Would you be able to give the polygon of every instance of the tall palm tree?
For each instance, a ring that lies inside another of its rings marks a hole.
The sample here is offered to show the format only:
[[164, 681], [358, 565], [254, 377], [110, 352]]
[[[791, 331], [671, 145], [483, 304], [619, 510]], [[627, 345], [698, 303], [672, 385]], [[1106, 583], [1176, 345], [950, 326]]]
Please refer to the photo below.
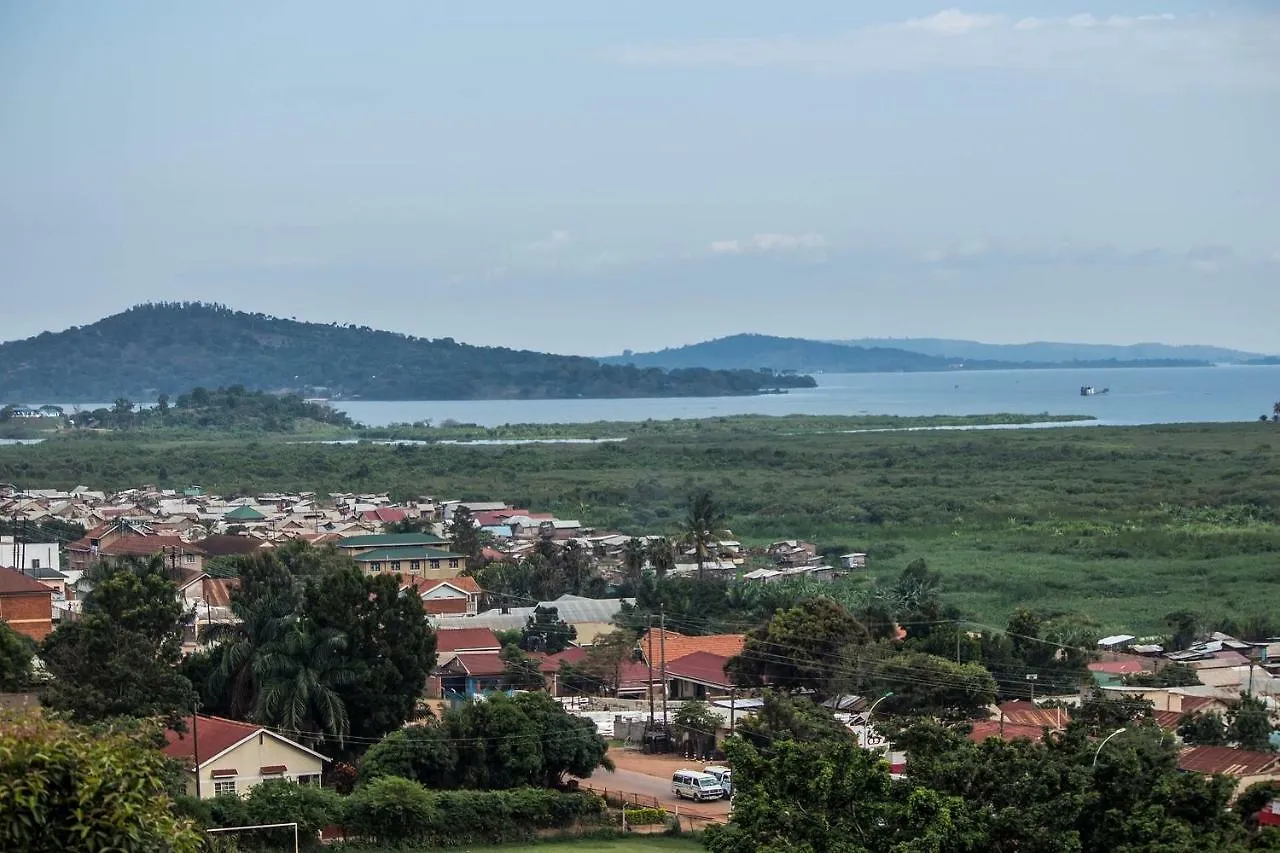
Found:
[[659, 579], [664, 578], [669, 571], [674, 568], [675, 558], [673, 545], [667, 538], [661, 537], [650, 541], [647, 551], [649, 561]]
[[326, 737], [333, 737], [341, 747], [349, 731], [349, 720], [346, 708], [338, 689], [354, 682], [355, 673], [342, 655], [348, 644], [342, 633], [329, 629], [315, 629], [294, 619], [278, 641], [270, 645], [254, 663], [253, 672], [259, 688], [253, 716], [258, 722], [278, 727], [313, 747]]
[[709, 491], [703, 490], [694, 495], [690, 501], [688, 512], [681, 525], [680, 540], [683, 545], [693, 550], [698, 566], [698, 578], [702, 580], [705, 561], [713, 555], [718, 558], [718, 542], [721, 537], [728, 535], [725, 525], [728, 517]]
[[623, 563], [626, 579], [632, 589], [633, 594], [638, 589], [644, 567], [648, 559], [648, 553], [644, 540], [632, 536], [625, 544], [623, 551]]
[[249, 600], [235, 595], [231, 603], [231, 608], [238, 621], [233, 623], [216, 623], [206, 626], [200, 638], [212, 647], [215, 664], [207, 686], [214, 697], [229, 696], [228, 714], [234, 719], [245, 719], [253, 710], [258, 700], [258, 684], [255, 674], [255, 666], [260, 658], [285, 635], [294, 619], [291, 603], [276, 598]]

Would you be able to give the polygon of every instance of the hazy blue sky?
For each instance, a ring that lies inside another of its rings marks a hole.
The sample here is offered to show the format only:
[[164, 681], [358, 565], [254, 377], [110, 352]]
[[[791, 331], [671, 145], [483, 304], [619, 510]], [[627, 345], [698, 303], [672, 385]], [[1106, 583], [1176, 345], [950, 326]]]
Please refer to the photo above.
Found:
[[0, 14], [0, 339], [90, 322], [144, 300], [200, 299], [307, 320], [353, 322], [429, 336], [587, 354], [659, 347], [742, 331], [821, 337], [934, 335], [985, 339], [1206, 342], [1280, 351], [1280, 3], [1168, 2], [977, 2], [958, 8], [902, 0], [559, 2], [178, 2], [11, 0]]

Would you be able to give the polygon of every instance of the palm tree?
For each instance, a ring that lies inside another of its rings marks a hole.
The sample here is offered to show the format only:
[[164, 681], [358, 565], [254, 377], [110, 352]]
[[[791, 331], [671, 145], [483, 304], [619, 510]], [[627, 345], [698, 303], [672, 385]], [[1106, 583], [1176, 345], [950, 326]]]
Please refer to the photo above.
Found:
[[648, 559], [659, 579], [664, 578], [669, 571], [674, 568], [675, 558], [673, 544], [667, 539], [663, 537], [649, 541], [648, 550]]
[[349, 722], [346, 707], [337, 689], [354, 682], [355, 673], [342, 655], [348, 645], [345, 635], [331, 629], [316, 629], [292, 619], [288, 629], [254, 661], [253, 672], [259, 688], [253, 716], [258, 722], [274, 726], [314, 747], [327, 736], [335, 738], [341, 747], [349, 731]]
[[1273, 421], [1280, 421], [1280, 401], [1277, 401], [1273, 406], [1273, 413], [1272, 417]]
[[236, 595], [231, 601], [231, 608], [238, 621], [234, 623], [216, 623], [208, 625], [201, 633], [201, 640], [212, 646], [216, 664], [209, 680], [209, 692], [217, 698], [229, 694], [228, 714], [235, 719], [246, 719], [257, 704], [258, 684], [255, 675], [255, 667], [260, 658], [284, 636], [294, 619], [291, 604], [275, 597], [249, 601]]
[[644, 567], [648, 559], [648, 554], [644, 541], [633, 536], [625, 544], [623, 552], [623, 563], [626, 579], [632, 589], [633, 594], [638, 589]]
[[727, 516], [709, 491], [703, 489], [691, 498], [688, 513], [681, 525], [680, 541], [684, 546], [692, 549], [698, 563], [698, 578], [702, 580], [705, 561], [714, 554], [718, 558], [718, 543], [720, 538], [729, 534], [725, 527]]

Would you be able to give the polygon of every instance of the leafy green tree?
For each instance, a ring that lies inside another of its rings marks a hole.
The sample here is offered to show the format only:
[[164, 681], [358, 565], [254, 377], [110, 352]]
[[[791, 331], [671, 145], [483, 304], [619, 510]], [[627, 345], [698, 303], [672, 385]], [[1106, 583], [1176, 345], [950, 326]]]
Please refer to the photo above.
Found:
[[430, 788], [449, 788], [454, 784], [458, 760], [457, 751], [444, 725], [437, 720], [423, 724], [409, 726], [390, 733], [368, 750], [360, 760], [359, 769], [360, 780], [364, 781], [385, 776], [396, 776], [414, 780]]
[[786, 740], [813, 742], [822, 740], [855, 741], [853, 733], [836, 719], [830, 711], [804, 697], [796, 697], [765, 689], [761, 705], [754, 712], [740, 716], [736, 722], [736, 733], [760, 750], [767, 752], [775, 742]]
[[[244, 823], [258, 825], [291, 822], [297, 822], [301, 850], [316, 850], [322, 847], [317, 833], [324, 828], [343, 821], [342, 800], [334, 790], [311, 785], [300, 785], [290, 780], [266, 780], [255, 785], [244, 798]], [[257, 830], [252, 840], [272, 849], [292, 849], [294, 831], [287, 827], [276, 830]]]
[[68, 850], [142, 852], [194, 853], [202, 849], [203, 838], [188, 821], [176, 817], [167, 788], [167, 760], [144, 741], [126, 734], [92, 733], [60, 721], [29, 716], [0, 719], [0, 849], [36, 853], [60, 853]]
[[1130, 675], [1125, 678], [1125, 684], [1132, 686], [1159, 688], [1189, 686], [1197, 685], [1201, 683], [1195, 669], [1187, 664], [1175, 662], [1170, 662], [1154, 672], [1144, 671]]
[[435, 824], [436, 804], [429, 792], [421, 784], [407, 779], [388, 776], [374, 779], [356, 789], [345, 803], [345, 824], [358, 837], [369, 839], [381, 845], [398, 845], [426, 838]]
[[1226, 745], [1228, 741], [1228, 727], [1221, 714], [1214, 712], [1202, 712], [1204, 713], [1185, 714], [1179, 719], [1177, 733], [1186, 743], [1194, 745]]
[[828, 598], [811, 598], [800, 602], [794, 607], [778, 613], [763, 626], [748, 633], [742, 653], [731, 660], [726, 668], [738, 684], [746, 686], [769, 686], [786, 690], [812, 690], [824, 695], [830, 690], [840, 666], [841, 657], [848, 649], [866, 644], [871, 639], [868, 630], [839, 604]]
[[684, 547], [692, 549], [698, 566], [698, 578], [702, 580], [705, 561], [719, 556], [718, 543], [721, 538], [729, 534], [726, 528], [727, 516], [722, 507], [715, 499], [710, 491], [702, 490], [693, 495], [690, 499], [687, 513], [681, 524], [679, 540]]
[[576, 628], [566, 623], [559, 617], [558, 607], [538, 605], [528, 619], [522, 633], [521, 648], [530, 651], [537, 651], [554, 654], [564, 651], [577, 636]]
[[119, 716], [141, 717], [162, 716], [178, 728], [194, 706], [197, 695], [191, 683], [175, 667], [181, 657], [181, 627], [178, 620], [182, 612], [174, 585], [159, 560], [104, 563], [96, 574], [95, 587], [85, 600], [81, 619], [63, 623], [44, 640], [40, 653], [50, 677], [41, 690], [41, 702], [51, 709], [62, 711], [77, 722], [96, 722]]
[[672, 542], [664, 536], [650, 541], [647, 547], [648, 559], [656, 574], [659, 579], [665, 578], [668, 573], [675, 568], [675, 549]]
[[683, 703], [673, 717], [673, 725], [689, 751], [697, 755], [701, 755], [710, 751], [716, 743], [716, 733], [721, 725], [721, 719], [706, 702], [699, 700], [688, 700]]
[[303, 597], [302, 618], [316, 630], [337, 632], [346, 639], [344, 647], [337, 651], [344, 669], [351, 673], [350, 679], [334, 686], [348, 713], [353, 738], [378, 738], [416, 716], [418, 702], [436, 659], [436, 640], [417, 596], [400, 594], [398, 580], [390, 575], [366, 576], [348, 560], [330, 567], [322, 577], [308, 584]]
[[648, 561], [648, 548], [643, 540], [633, 536], [624, 544], [622, 564], [625, 582], [632, 595], [640, 585], [645, 566]]
[[1170, 642], [1171, 650], [1176, 651], [1185, 650], [1198, 641], [1199, 637], [1199, 618], [1195, 613], [1185, 610], [1178, 610], [1166, 615], [1165, 620], [1172, 632]]
[[896, 652], [879, 647], [876, 651], [880, 653], [869, 661], [866, 683], [873, 688], [867, 693], [892, 694], [884, 702], [885, 712], [931, 715], [945, 719], [982, 719], [988, 716], [988, 708], [995, 703], [997, 696], [996, 683], [990, 672], [978, 663], [957, 664], [945, 658], [915, 652]]
[[510, 688], [521, 690], [535, 690], [545, 686], [545, 681], [541, 672], [539, 660], [527, 655], [518, 645], [507, 645], [500, 651], [500, 657], [503, 663], [503, 681]]
[[567, 776], [587, 777], [597, 768], [613, 769], [613, 764], [607, 754], [607, 744], [598, 734], [594, 723], [590, 720], [567, 713], [561, 705], [543, 691], [518, 694], [513, 701], [532, 722], [540, 734], [542, 749], [541, 765], [532, 782], [547, 788], [560, 786]]
[[636, 649], [636, 638], [634, 632], [623, 628], [597, 637], [592, 645], [588, 647], [585, 658], [578, 664], [561, 663], [557, 680], [561, 688], [580, 693], [596, 695], [615, 695], [619, 687], [623, 665], [631, 658]]
[[466, 507], [460, 505], [453, 510], [447, 532], [447, 538], [454, 553], [461, 554], [469, 558], [476, 558], [480, 555], [482, 546], [479, 529], [476, 525], [471, 511]]
[[24, 690], [30, 685], [32, 659], [36, 650], [36, 644], [29, 638], [13, 630], [6, 622], [0, 621], [0, 691], [13, 692]]
[[1255, 751], [1266, 752], [1275, 751], [1270, 738], [1273, 729], [1267, 707], [1261, 699], [1245, 695], [1228, 712], [1229, 730], [1229, 739], [1241, 748]]

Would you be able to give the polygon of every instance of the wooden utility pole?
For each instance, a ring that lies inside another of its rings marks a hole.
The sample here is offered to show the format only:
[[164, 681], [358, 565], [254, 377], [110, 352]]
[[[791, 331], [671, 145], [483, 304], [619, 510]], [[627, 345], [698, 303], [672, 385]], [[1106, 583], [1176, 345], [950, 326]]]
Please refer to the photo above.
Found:
[[668, 692], [667, 685], [666, 661], [665, 652], [665, 605], [660, 603], [660, 645], [661, 667], [662, 695], [662, 708], [664, 728], [664, 736], [668, 729], [668, 720], [667, 697]]
[[195, 771], [195, 795], [197, 799], [201, 799], [201, 776], [200, 757], [198, 735], [198, 728], [199, 702], [197, 701], [193, 707], [192, 728], [193, 748]]
[[653, 657], [652, 614], [650, 613], [647, 618], [648, 626], [647, 634], [648, 646], [648, 653], [646, 657], [648, 665], [648, 679], [647, 690], [649, 698], [649, 726], [648, 731], [652, 732], [654, 724], [655, 704], [652, 685], [653, 679]]

